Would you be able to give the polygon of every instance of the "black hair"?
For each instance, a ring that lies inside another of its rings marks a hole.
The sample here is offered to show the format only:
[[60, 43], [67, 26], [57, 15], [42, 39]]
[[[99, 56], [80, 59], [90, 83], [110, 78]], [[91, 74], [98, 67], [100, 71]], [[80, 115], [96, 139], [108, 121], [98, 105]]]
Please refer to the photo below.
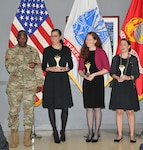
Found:
[[[59, 35], [62, 36], [62, 33], [60, 29], [54, 29], [50, 32], [52, 33], [53, 32], [58, 32]], [[61, 38], [60, 42], [63, 46], [63, 40]]]
[[61, 30], [57, 29], [53, 29], [51, 32], [51, 33], [55, 31], [59, 33], [60, 36], [62, 36], [62, 34]]
[[18, 32], [17, 36], [18, 38], [21, 34], [25, 34], [27, 38], [27, 34], [25, 30], [21, 30], [19, 31]]

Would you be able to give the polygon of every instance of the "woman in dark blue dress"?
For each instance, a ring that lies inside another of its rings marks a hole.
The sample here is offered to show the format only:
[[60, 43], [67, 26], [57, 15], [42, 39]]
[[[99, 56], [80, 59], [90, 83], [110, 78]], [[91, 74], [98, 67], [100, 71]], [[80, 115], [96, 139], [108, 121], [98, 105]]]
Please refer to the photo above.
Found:
[[122, 39], [120, 44], [121, 54], [119, 55], [114, 56], [112, 61], [110, 74], [113, 78], [113, 84], [111, 93], [111, 97], [109, 107], [109, 109], [117, 111], [116, 112], [116, 121], [118, 133], [117, 137], [114, 140], [114, 142], [118, 142], [122, 139], [123, 133], [122, 134], [123, 122], [123, 116], [125, 110], [126, 112], [128, 117], [128, 121], [130, 132], [130, 142], [134, 143], [136, 142], [134, 130], [135, 130], [135, 118], [134, 111], [138, 111], [139, 109], [139, 105], [138, 96], [135, 84], [135, 80], [139, 77], [139, 70], [137, 58], [129, 53], [129, 52], [131, 48], [130, 41], [127, 39]]
[[[43, 100], [42, 102], [43, 108], [48, 108], [49, 117], [53, 130], [53, 134], [55, 143], [60, 143], [60, 140], [65, 142], [65, 130], [67, 122], [68, 116], [68, 108], [72, 107], [73, 105], [70, 84], [68, 75], [68, 71], [69, 71], [73, 68], [73, 64], [70, 49], [62, 44], [61, 41], [61, 31], [58, 29], [53, 29], [51, 33], [51, 37], [52, 45], [44, 49], [43, 57], [42, 66], [43, 71], [46, 71], [46, 75], [44, 85], [43, 96]], [[55, 110], [56, 109], [61, 109], [62, 128], [60, 132], [61, 136], [59, 139], [59, 137], [56, 125]]]

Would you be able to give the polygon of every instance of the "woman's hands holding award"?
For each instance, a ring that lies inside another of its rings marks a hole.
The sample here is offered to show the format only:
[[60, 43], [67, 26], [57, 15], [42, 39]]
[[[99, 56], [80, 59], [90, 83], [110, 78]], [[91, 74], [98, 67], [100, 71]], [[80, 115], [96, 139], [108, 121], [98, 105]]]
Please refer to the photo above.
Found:
[[125, 66], [123, 65], [119, 65], [119, 69], [121, 73], [119, 78], [118, 81], [118, 82], [122, 82], [126, 80], [127, 80], [127, 75], [124, 75]]
[[91, 75], [90, 71], [91, 63], [87, 61], [85, 64], [86, 69], [85, 78], [85, 79], [90, 81], [93, 80], [94, 76], [95, 77], [93, 73]]
[[86, 62], [85, 64], [86, 70], [87, 68], [86, 76], [88, 77], [90, 75], [90, 71], [89, 71], [91, 64], [90, 62]]
[[46, 71], [57, 72], [65, 72], [69, 70], [68, 67], [64, 67], [60, 66], [61, 55], [60, 57], [60, 55], [56, 55], [55, 54], [54, 59], [56, 63], [56, 66], [47, 67], [46, 70]]

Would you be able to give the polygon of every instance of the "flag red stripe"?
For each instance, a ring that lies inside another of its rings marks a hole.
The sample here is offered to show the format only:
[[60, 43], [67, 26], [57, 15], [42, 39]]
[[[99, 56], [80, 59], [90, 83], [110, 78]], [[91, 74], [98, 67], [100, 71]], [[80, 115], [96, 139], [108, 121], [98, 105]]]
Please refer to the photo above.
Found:
[[17, 36], [18, 31], [14, 24], [13, 25], [12, 23], [11, 30], [15, 37]]
[[41, 25], [38, 29], [38, 30], [47, 42], [49, 44], [51, 44], [50, 36]]
[[36, 95], [36, 102], [40, 101], [39, 100], [39, 99]]
[[54, 29], [54, 26], [49, 16], [46, 20], [49, 25], [51, 28], [52, 29]]
[[[12, 34], [13, 33], [16, 38], [18, 31], [14, 24], [12, 22], [11, 29]], [[9, 48], [14, 46], [14, 44], [10, 39], [8, 44]]]
[[[30, 37], [30, 39], [31, 39], [37, 48], [42, 54], [44, 49], [44, 48], [37, 38], [33, 33]], [[37, 44], [35, 44], [35, 43], [36, 43]]]
[[10, 39], [9, 42], [8, 47], [10, 48], [14, 46], [14, 45]]

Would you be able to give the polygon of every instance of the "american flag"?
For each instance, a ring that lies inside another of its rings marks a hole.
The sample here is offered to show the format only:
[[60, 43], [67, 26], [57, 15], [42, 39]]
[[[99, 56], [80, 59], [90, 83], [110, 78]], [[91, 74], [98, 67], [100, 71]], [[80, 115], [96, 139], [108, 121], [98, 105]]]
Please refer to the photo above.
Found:
[[[25, 30], [27, 33], [29, 38], [28, 39], [28, 44], [34, 47], [38, 50], [41, 59], [42, 61], [42, 55], [44, 48], [50, 45], [51, 43], [50, 37], [51, 31], [54, 27], [52, 22], [50, 18], [44, 2], [44, 0], [21, 0], [20, 3], [20, 5], [14, 18], [13, 22], [11, 26], [10, 36], [9, 43], [9, 47], [11, 47], [18, 43], [16, 37], [19, 30]], [[42, 92], [40, 92], [37, 94], [35, 106], [38, 106], [40, 103], [41, 105], [42, 97]]]

